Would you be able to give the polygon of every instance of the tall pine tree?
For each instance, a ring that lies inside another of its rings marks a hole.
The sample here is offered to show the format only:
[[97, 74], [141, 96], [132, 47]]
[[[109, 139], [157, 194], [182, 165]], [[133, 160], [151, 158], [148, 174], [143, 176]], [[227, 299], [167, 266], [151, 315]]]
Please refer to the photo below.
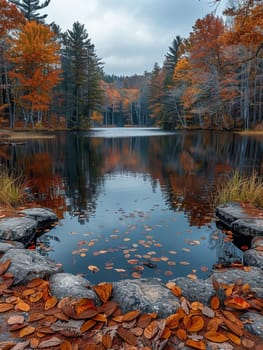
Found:
[[42, 23], [47, 16], [47, 14], [41, 15], [37, 12], [43, 9], [48, 6], [51, 0], [46, 0], [41, 4], [40, 5], [40, 0], [10, 0], [10, 2], [16, 5], [19, 10], [23, 13], [25, 17], [28, 21], [32, 21], [34, 20]]

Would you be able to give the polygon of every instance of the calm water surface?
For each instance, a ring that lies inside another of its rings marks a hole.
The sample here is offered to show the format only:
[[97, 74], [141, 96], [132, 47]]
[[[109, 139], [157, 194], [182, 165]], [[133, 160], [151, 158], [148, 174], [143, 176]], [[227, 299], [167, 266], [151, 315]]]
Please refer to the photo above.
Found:
[[261, 173], [263, 161], [263, 150], [262, 139], [247, 137], [231, 134], [199, 132], [185, 133], [165, 133], [156, 129], [122, 129], [95, 129], [88, 133], [59, 133], [50, 139], [31, 140], [0, 146], [2, 164], [24, 170], [29, 180], [30, 190], [36, 195], [40, 204], [54, 209], [60, 218], [59, 223], [55, 228], [39, 237], [36, 248], [40, 253], [49, 257], [62, 264], [66, 272], [83, 275], [94, 283], [105, 281], [114, 281], [125, 278], [158, 277], [165, 281], [178, 276], [185, 276], [206, 278], [215, 263], [242, 260], [241, 242], [233, 244], [217, 226], [214, 217], [214, 210], [211, 205], [211, 195], [216, 185], [223, 182], [234, 169], [238, 169], [242, 172], [248, 174], [255, 170]]

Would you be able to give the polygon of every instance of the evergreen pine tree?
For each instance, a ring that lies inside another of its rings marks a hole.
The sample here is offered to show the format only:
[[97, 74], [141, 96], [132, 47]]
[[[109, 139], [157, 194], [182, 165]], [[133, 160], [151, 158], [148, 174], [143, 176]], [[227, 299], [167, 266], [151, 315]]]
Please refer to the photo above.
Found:
[[40, 5], [40, 0], [10, 0], [10, 2], [16, 5], [19, 10], [23, 13], [25, 17], [28, 21], [32, 21], [34, 20], [42, 23], [47, 16], [47, 14], [41, 15], [36, 11], [38, 11], [43, 9], [48, 6], [51, 0], [46, 0], [41, 4]]

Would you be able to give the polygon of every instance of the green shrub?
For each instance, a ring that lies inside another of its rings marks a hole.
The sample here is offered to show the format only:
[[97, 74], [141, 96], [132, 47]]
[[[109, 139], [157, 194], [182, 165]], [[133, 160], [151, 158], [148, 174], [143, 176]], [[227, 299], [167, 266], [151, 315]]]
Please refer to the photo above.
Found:
[[253, 204], [258, 207], [263, 208], [263, 182], [262, 177], [257, 176], [254, 171], [251, 176], [243, 176], [237, 171], [235, 171], [228, 180], [224, 183], [219, 185], [216, 190], [216, 196], [215, 200], [216, 204], [220, 204], [233, 201], [236, 202], [249, 202]]
[[0, 204], [11, 207], [14, 207], [22, 204], [24, 200], [25, 192], [25, 182], [22, 177], [23, 176], [15, 176], [14, 174], [10, 174], [7, 169], [1, 169], [0, 167]]

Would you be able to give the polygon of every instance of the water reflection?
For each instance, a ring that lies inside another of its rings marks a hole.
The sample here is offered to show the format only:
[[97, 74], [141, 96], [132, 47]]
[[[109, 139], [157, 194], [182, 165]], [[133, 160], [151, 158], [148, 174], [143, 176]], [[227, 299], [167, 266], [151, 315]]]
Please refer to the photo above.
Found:
[[[139, 133], [133, 130], [120, 136], [119, 130], [104, 131], [101, 133], [97, 131], [89, 133], [58, 133], [54, 139], [23, 141], [23, 144], [6, 144], [0, 146], [0, 161], [8, 167], [21, 169], [25, 172], [30, 190], [40, 204], [55, 210], [61, 220], [60, 225], [49, 235], [42, 235], [37, 249], [63, 263], [65, 269], [70, 272], [87, 274], [87, 265], [101, 265], [101, 271], [91, 278], [101, 280], [107, 278], [114, 279], [130, 277], [132, 273], [140, 273], [145, 277], [153, 275], [164, 278], [177, 275], [186, 275], [196, 270], [197, 275], [208, 273], [213, 264], [224, 259], [231, 261], [242, 257], [242, 253], [230, 242], [224, 241], [225, 237], [220, 229], [216, 228], [213, 217], [214, 210], [211, 203], [211, 194], [216, 184], [221, 183], [234, 168], [248, 174], [254, 170], [262, 173], [263, 155], [263, 144], [261, 139], [248, 137], [227, 133], [203, 132], [160, 134], [155, 131]], [[157, 268], [151, 269], [147, 263], [157, 264]], [[135, 267], [127, 261], [136, 261]], [[195, 241], [201, 244], [190, 245]], [[72, 250], [79, 253], [72, 255]]]

